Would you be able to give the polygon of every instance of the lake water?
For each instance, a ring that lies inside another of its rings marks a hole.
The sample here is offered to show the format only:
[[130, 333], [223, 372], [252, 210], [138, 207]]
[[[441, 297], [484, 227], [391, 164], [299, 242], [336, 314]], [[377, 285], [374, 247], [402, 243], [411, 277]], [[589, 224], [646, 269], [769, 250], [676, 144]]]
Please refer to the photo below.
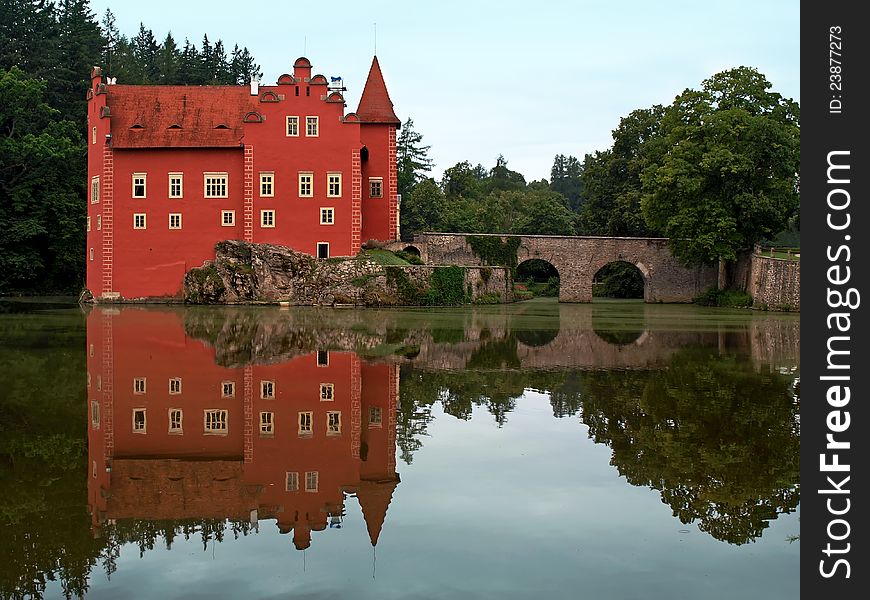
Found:
[[91, 309], [41, 303], [0, 303], [0, 487], [0, 597], [177, 598], [575, 598], [637, 599], [796, 598], [799, 594], [799, 321], [796, 315], [622, 302], [564, 305], [538, 300], [511, 305], [448, 309], [362, 310], [260, 307], [99, 307]]

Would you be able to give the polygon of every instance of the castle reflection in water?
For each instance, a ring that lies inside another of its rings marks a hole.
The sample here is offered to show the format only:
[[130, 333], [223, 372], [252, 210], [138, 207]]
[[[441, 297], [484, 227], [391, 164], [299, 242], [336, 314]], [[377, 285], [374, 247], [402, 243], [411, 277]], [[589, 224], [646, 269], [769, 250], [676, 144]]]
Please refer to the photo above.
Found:
[[280, 533], [291, 534], [297, 550], [311, 545], [311, 532], [340, 526], [348, 495], [355, 496], [360, 504], [372, 545], [376, 545], [399, 476], [396, 470], [396, 407], [399, 381], [397, 364], [365, 364], [352, 352], [311, 349], [272, 363], [222, 366], [216, 361], [215, 348], [186, 334], [183, 311], [95, 309], [87, 320], [88, 351], [89, 455], [88, 501], [96, 536], [106, 526], [122, 520], [226, 519], [234, 522], [276, 520]]
[[694, 522], [716, 539], [742, 545], [759, 538], [771, 519], [796, 509], [799, 501], [799, 321], [755, 316], [728, 323], [697, 312], [695, 327], [682, 327], [686, 309], [642, 305], [578, 306], [555, 304], [457, 312], [290, 310], [255, 308], [188, 309], [96, 308], [87, 317], [89, 432], [88, 502], [95, 534], [122, 543], [193, 531], [218, 535], [226, 521], [244, 532], [272, 519], [298, 550], [311, 545], [312, 532], [341, 526], [350, 495], [359, 502], [372, 546], [377, 543], [397, 484], [396, 447], [407, 464], [426, 436], [433, 403], [440, 402], [446, 415], [468, 420], [475, 406], [485, 406], [501, 427], [526, 389], [545, 390], [555, 417], [578, 416], [593, 441], [611, 447], [611, 463], [628, 484], [656, 489], [682, 523]]

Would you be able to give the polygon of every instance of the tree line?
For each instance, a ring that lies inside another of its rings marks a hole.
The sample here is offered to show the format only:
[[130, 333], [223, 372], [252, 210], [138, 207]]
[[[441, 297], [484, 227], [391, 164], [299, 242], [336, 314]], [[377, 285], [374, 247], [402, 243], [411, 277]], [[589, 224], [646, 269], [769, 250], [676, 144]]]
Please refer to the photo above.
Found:
[[433, 167], [421, 138], [410, 119], [403, 125], [398, 142], [399, 189], [402, 196], [401, 221], [404, 238], [423, 231], [486, 233], [669, 237], [674, 254], [688, 265], [726, 263], [759, 241], [772, 239], [786, 229], [799, 227], [799, 104], [772, 91], [767, 78], [752, 67], [740, 67], [719, 73], [702, 82], [700, 89], [686, 89], [669, 105], [635, 110], [622, 119], [613, 133], [613, 147], [586, 155], [582, 162], [574, 156], [556, 155], [549, 180], [527, 182], [520, 173], [510, 170], [503, 155], [490, 170], [464, 161], [445, 170], [440, 182], [427, 176]]
[[237, 84], [262, 75], [249, 49], [235, 45], [229, 53], [220, 39], [212, 43], [205, 34], [199, 48], [187, 40], [180, 49], [170, 33], [158, 44], [152, 31], [141, 24], [138, 33], [130, 38], [120, 33], [109, 9], [98, 24], [87, 0], [0, 0], [0, 294], [77, 294], [83, 286], [85, 274], [86, 169], [86, 98], [90, 69], [97, 64], [123, 84]]

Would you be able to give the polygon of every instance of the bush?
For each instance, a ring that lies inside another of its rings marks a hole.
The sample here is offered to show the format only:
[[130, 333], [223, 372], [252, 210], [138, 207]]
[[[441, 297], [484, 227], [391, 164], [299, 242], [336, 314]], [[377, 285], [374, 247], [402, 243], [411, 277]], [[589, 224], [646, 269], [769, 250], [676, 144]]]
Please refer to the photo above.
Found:
[[697, 305], [707, 306], [728, 307], [734, 308], [751, 307], [753, 303], [752, 296], [745, 292], [737, 290], [721, 290], [714, 288], [710, 288], [692, 300]]

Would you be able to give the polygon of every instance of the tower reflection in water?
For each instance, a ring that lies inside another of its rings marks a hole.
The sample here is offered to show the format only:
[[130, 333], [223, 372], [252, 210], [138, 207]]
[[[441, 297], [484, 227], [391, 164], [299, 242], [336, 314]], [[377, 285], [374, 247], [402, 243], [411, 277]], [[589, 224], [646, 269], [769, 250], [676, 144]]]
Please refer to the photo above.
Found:
[[311, 546], [311, 532], [341, 526], [347, 496], [358, 498], [372, 545], [377, 543], [394, 490], [399, 482], [395, 453], [398, 365], [362, 363], [354, 353], [312, 348], [282, 362], [225, 367], [215, 363], [215, 349], [186, 335], [181, 312], [165, 311], [96, 309], [88, 317], [89, 472], [88, 501], [96, 536], [107, 526], [136, 521], [175, 523], [214, 520], [259, 526], [260, 521], [275, 520], [280, 533], [291, 534], [297, 550]]

